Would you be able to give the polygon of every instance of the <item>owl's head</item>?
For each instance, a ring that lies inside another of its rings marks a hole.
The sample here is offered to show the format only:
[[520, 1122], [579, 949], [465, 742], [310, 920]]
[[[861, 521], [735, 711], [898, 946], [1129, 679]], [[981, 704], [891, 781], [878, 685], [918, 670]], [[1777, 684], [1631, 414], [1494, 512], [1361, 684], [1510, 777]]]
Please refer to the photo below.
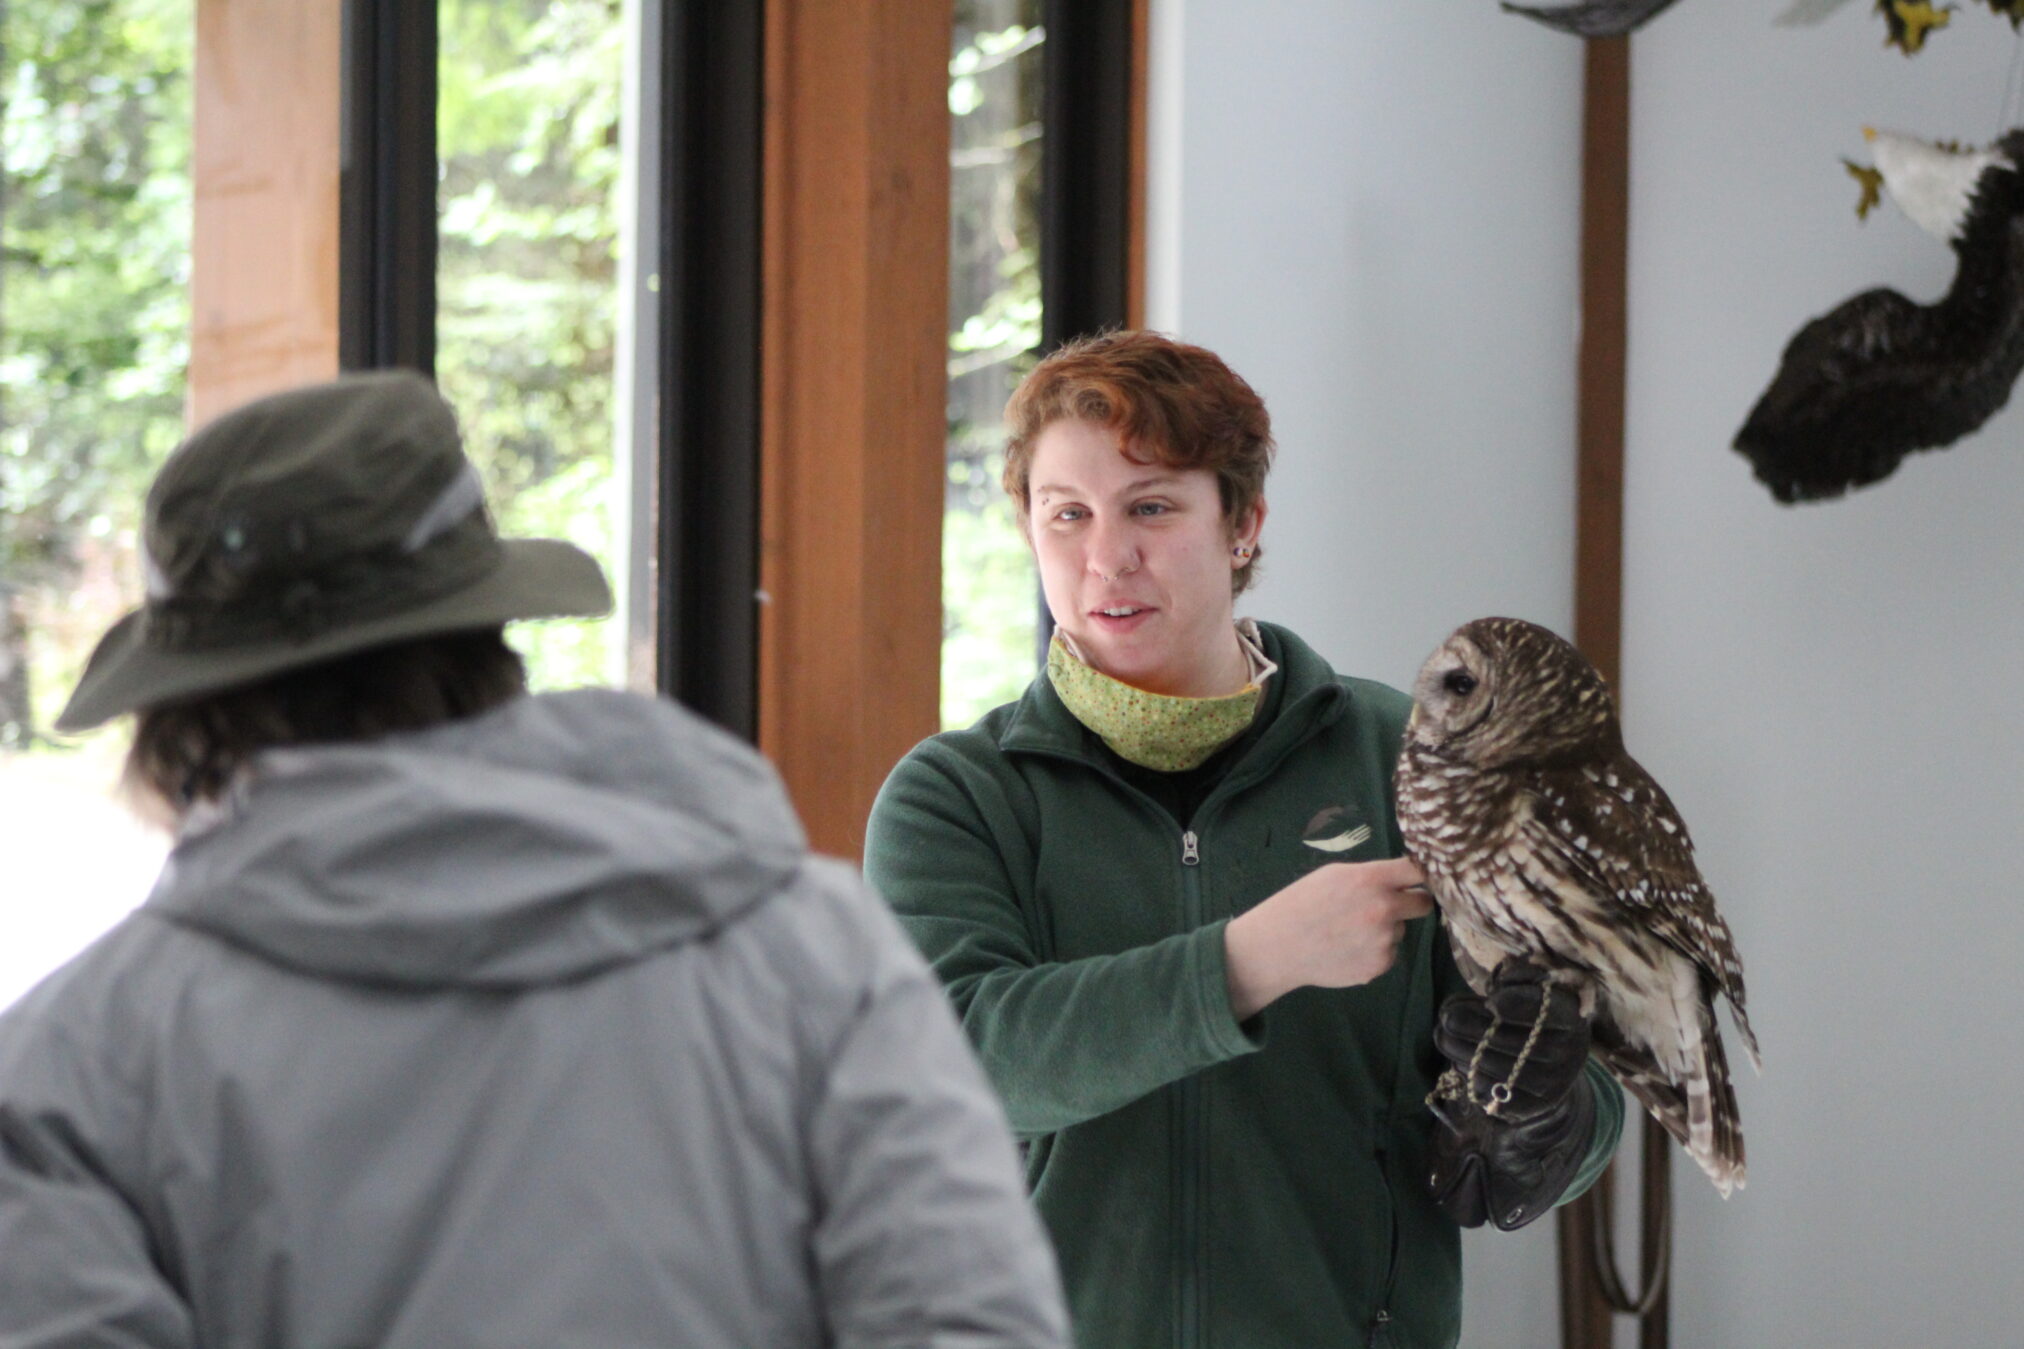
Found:
[[1408, 733], [1411, 739], [1448, 757], [1481, 768], [1542, 767], [1583, 760], [1621, 748], [1621, 738], [1609, 689], [1590, 663], [1572, 645], [1543, 627], [1518, 619], [1492, 617], [1475, 620], [1456, 630], [1424, 664], [1414, 686], [1415, 705]]

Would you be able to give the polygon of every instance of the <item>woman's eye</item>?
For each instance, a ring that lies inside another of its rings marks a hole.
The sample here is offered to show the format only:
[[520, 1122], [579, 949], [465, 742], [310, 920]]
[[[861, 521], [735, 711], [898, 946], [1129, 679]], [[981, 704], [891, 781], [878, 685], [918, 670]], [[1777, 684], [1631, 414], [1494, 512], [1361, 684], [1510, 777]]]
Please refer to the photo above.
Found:
[[1055, 517], [1056, 521], [1069, 522], [1080, 520], [1086, 513], [1081, 507], [1065, 507], [1056, 512]]
[[1141, 515], [1157, 515], [1166, 513], [1171, 509], [1167, 503], [1159, 502], [1141, 502], [1134, 505], [1134, 513]]

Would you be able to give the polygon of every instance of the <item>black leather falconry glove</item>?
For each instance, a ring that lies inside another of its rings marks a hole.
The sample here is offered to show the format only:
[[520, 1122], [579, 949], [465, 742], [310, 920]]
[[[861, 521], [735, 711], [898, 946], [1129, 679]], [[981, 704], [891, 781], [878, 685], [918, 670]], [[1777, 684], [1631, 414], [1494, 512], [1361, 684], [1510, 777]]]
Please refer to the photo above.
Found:
[[1431, 1188], [1438, 1203], [1460, 1226], [1475, 1227], [1489, 1221], [1505, 1232], [1519, 1228], [1553, 1207], [1580, 1168], [1592, 1136], [1595, 1108], [1592, 1090], [1581, 1074], [1588, 1055], [1589, 1031], [1574, 990], [1548, 985], [1544, 971], [1523, 962], [1507, 961], [1494, 972], [1488, 997], [1459, 993], [1443, 1003], [1434, 1032], [1435, 1044], [1452, 1064], [1427, 1100], [1439, 1123], [1433, 1140]]

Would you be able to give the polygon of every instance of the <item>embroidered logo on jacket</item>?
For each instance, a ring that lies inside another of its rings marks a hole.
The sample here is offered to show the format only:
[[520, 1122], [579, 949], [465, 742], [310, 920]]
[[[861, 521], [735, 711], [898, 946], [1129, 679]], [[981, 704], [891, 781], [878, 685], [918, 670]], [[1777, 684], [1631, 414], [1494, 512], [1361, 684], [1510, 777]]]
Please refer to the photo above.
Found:
[[1326, 853], [1341, 853], [1349, 851], [1370, 840], [1373, 831], [1368, 824], [1358, 823], [1342, 806], [1331, 806], [1320, 811], [1309, 821], [1302, 833], [1302, 841], [1307, 847]]

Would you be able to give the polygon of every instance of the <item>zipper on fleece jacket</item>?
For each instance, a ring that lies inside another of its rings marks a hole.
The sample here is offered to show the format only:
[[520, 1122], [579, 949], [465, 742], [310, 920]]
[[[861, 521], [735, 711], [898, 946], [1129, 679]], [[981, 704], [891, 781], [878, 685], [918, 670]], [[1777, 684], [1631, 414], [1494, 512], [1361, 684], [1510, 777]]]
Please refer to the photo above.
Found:
[[[1387, 1202], [1389, 1225], [1389, 1244], [1385, 1278], [1378, 1297], [1378, 1310], [1373, 1320], [1369, 1342], [1372, 1349], [1392, 1342], [1390, 1305], [1395, 1298], [1400, 1259], [1400, 1202], [1395, 1185], [1391, 1154], [1388, 1147], [1380, 1147], [1377, 1156], [1379, 1172]], [[1399, 1041], [1394, 1046], [1391, 1088], [1387, 1098], [1387, 1109], [1379, 1136], [1389, 1136], [1395, 1126], [1392, 1114], [1402, 1094], [1402, 1083], [1410, 1069], [1411, 1049], [1407, 1032], [1402, 1025]], [[1429, 965], [1422, 947], [1424, 937], [1409, 950], [1399, 955], [1401, 962], [1410, 957], [1410, 966], [1416, 972], [1405, 996], [1405, 1006], [1411, 1006], [1421, 978], [1427, 977]]]
[[[1195, 1349], [1203, 1342], [1207, 1296], [1201, 1210], [1207, 1186], [1207, 1157], [1201, 1139], [1206, 1130], [1206, 1102], [1196, 1073], [1176, 1084], [1174, 1136], [1177, 1144], [1171, 1175], [1177, 1229], [1187, 1255], [1175, 1262], [1174, 1302], [1177, 1349]], [[1200, 822], [1230, 797], [1269, 777], [1282, 761], [1308, 737], [1308, 728], [1287, 736], [1261, 759], [1257, 747], [1212, 789], [1193, 812], [1191, 823]], [[1007, 751], [1072, 763], [1097, 773], [1165, 822], [1177, 823], [1166, 807], [1129, 782], [1107, 764], [1080, 753], [1052, 747], [1031, 746]], [[1181, 858], [1185, 932], [1202, 927], [1205, 902], [1201, 887], [1201, 839], [1195, 828], [1182, 827]], [[1395, 1199], [1386, 1173], [1385, 1186], [1391, 1213], [1391, 1255], [1382, 1297], [1388, 1304], [1396, 1277], [1398, 1235]], [[1278, 722], [1285, 725], [1288, 712], [1345, 694], [1341, 685], [1332, 683], [1281, 709]], [[1390, 1311], [1381, 1309], [1372, 1330], [1373, 1339], [1389, 1325]]]
[[[1192, 1074], [1178, 1082], [1175, 1106], [1179, 1120], [1179, 1145], [1174, 1159], [1178, 1185], [1176, 1223], [1182, 1238], [1185, 1257], [1176, 1263], [1179, 1320], [1176, 1343], [1179, 1349], [1193, 1349], [1204, 1340], [1206, 1290], [1203, 1221], [1207, 1160], [1204, 1142], [1206, 1104], [1198, 1074]], [[1183, 918], [1189, 931], [1200, 928], [1204, 921], [1198, 836], [1191, 829], [1183, 832], [1182, 875]]]
[[[1176, 1260], [1173, 1290], [1177, 1349], [1196, 1349], [1203, 1341], [1205, 1286], [1201, 1211], [1207, 1162], [1200, 1144], [1206, 1107], [1196, 1073], [1175, 1084], [1173, 1136], [1176, 1144], [1170, 1174], [1178, 1237], [1185, 1254]], [[1200, 837], [1193, 829], [1183, 829], [1180, 855], [1184, 932], [1201, 928], [1205, 901], [1201, 890]], [[1163, 821], [1176, 823], [1170, 811], [1101, 762], [1061, 750], [1036, 748], [1018, 751], [1077, 764], [1100, 774]], [[1208, 805], [1207, 799], [1194, 815], [1199, 821]], [[1208, 800], [1223, 794], [1220, 787]]]
[[1382, 1148], [1375, 1154], [1386, 1198], [1388, 1247], [1384, 1281], [1379, 1292], [1378, 1307], [1373, 1318], [1367, 1343], [1368, 1349], [1380, 1349], [1391, 1342], [1390, 1330], [1392, 1317], [1389, 1305], [1394, 1295], [1399, 1257], [1399, 1233], [1398, 1200], [1393, 1190], [1388, 1152]]

